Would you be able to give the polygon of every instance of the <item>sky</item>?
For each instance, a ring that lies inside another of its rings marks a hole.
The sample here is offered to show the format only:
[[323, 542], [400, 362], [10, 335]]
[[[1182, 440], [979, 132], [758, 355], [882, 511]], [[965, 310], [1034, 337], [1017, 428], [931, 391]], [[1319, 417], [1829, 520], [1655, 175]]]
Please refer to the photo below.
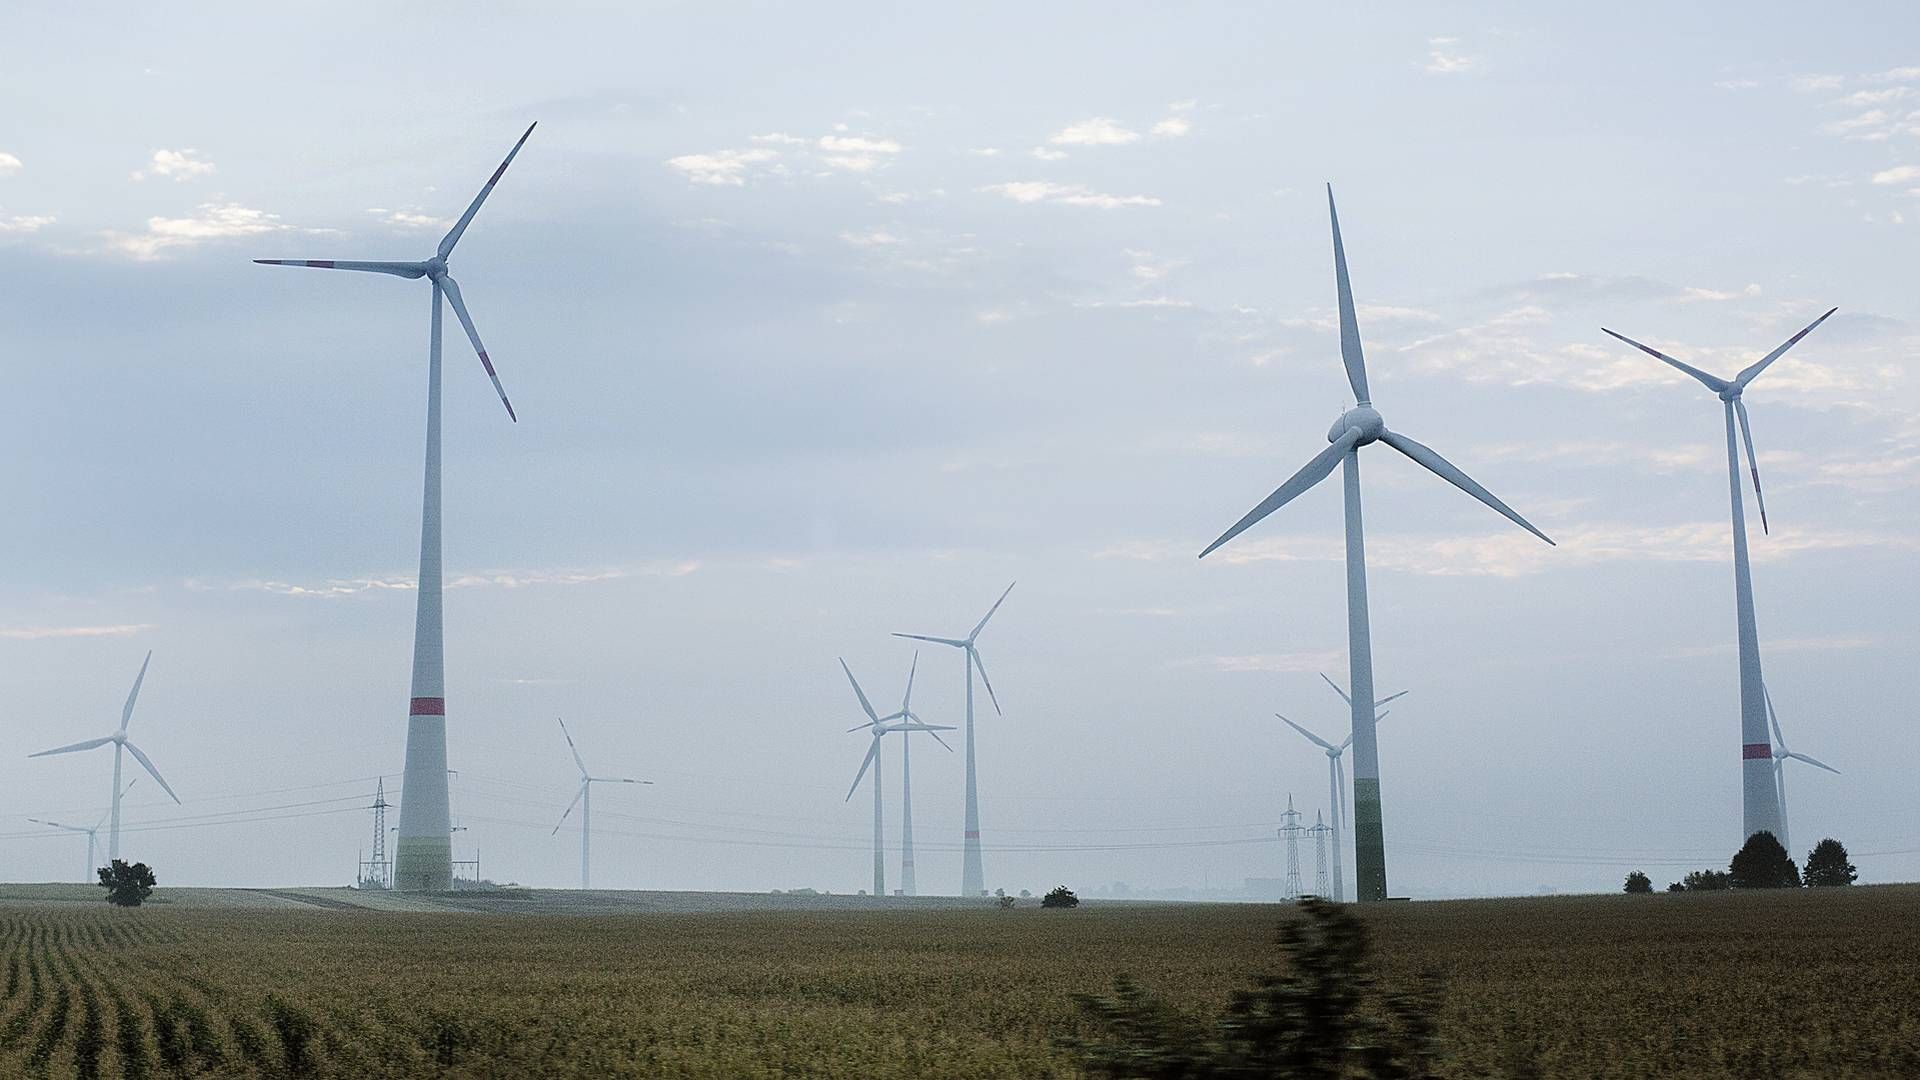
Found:
[[[155, 654], [130, 731], [182, 798], [144, 780], [126, 796], [126, 849], [176, 885], [345, 884], [370, 840], [373, 784], [399, 785], [413, 625], [429, 288], [419, 281], [255, 267], [251, 258], [423, 259], [529, 122], [540, 124], [451, 260], [520, 420], [511, 424], [451, 326], [446, 355], [447, 700], [457, 852], [497, 881], [573, 886], [579, 857], [563, 716], [592, 768], [655, 782], [595, 792], [595, 885], [625, 888], [870, 888], [870, 795], [846, 790], [867, 748], [841, 656], [877, 703], [898, 702], [915, 649], [891, 632], [963, 635], [1011, 581], [1019, 583], [979, 641], [1003, 714], [982, 703], [976, 734], [989, 887], [1227, 888], [1282, 873], [1281, 811], [1327, 808], [1326, 758], [1273, 715], [1344, 737], [1345, 621], [1338, 484], [1320, 486], [1203, 562], [1193, 556], [1310, 457], [1350, 398], [1339, 360], [1324, 183], [1337, 194], [1375, 402], [1389, 424], [1445, 454], [1559, 542], [1551, 549], [1382, 446], [1363, 453], [1377, 683], [1410, 691], [1379, 730], [1391, 892], [1412, 897], [1611, 890], [1636, 866], [1662, 882], [1726, 860], [1739, 841], [1738, 715], [1726, 470], [1719, 404], [1701, 386], [1601, 334], [1603, 324], [1728, 377], [1833, 305], [1841, 310], [1748, 389], [1772, 531], [1751, 535], [1761, 652], [1788, 744], [1841, 770], [1788, 772], [1793, 848], [1839, 836], [1872, 882], [1920, 877], [1913, 779], [1920, 725], [1904, 684], [1920, 641], [1920, 391], [1910, 371], [1920, 332], [1912, 269], [1920, 212], [1920, 15], [1896, 2], [1805, 14], [1787, 6], [1276, 5], [493, 4], [481, 18], [432, 3], [15, 11], [0, 77], [0, 369], [9, 391], [0, 469], [0, 879], [72, 879], [85, 843], [27, 820], [98, 821], [110, 797], [107, 750], [28, 761], [30, 752], [110, 732], [144, 654]], [[922, 738], [912, 778], [921, 891], [958, 888], [962, 763]], [[915, 709], [937, 724], [961, 723], [960, 655], [921, 651]], [[898, 845], [899, 745], [884, 757], [889, 844]]]

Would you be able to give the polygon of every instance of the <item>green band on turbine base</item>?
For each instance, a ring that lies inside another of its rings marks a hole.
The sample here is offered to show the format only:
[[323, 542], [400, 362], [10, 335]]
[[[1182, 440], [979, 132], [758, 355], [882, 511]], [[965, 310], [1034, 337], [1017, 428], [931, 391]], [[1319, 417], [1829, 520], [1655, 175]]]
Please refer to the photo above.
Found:
[[412, 892], [446, 892], [452, 889], [452, 854], [450, 837], [399, 837], [393, 879], [393, 890]]
[[1384, 850], [1384, 835], [1379, 780], [1356, 778], [1354, 782], [1354, 832], [1355, 838], [1357, 899], [1362, 902], [1386, 900], [1388, 894]]

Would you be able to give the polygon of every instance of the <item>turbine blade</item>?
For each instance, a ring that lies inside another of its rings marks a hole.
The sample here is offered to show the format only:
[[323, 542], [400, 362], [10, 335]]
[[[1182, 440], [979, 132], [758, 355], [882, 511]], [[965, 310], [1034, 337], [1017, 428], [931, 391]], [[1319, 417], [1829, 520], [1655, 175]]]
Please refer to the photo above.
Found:
[[892, 636], [947, 645], [955, 647], [965, 648], [969, 643], [964, 640], [895, 632]]
[[572, 811], [586, 793], [588, 782], [583, 780], [573, 800], [568, 806], [550, 834], [555, 835], [570, 815]]
[[1223, 545], [1328, 476], [1346, 453], [1355, 445], [1360, 437], [1358, 430], [1350, 429], [1318, 454], [1240, 520], [1200, 553], [1200, 559]]
[[917, 666], [918, 650], [916, 649], [910, 668], [909, 678], [903, 698], [901, 710], [901, 715], [910, 715], [910, 700], [915, 676], [917, 672]]
[[557, 718], [559, 724], [577, 766], [584, 779], [588, 773], [567, 728], [565, 727], [563, 719]]
[[536, 122], [529, 126], [500, 165], [485, 184], [465, 212], [439, 244], [437, 251], [442, 260], [451, 254], [466, 229], [536, 126]]
[[1346, 259], [1330, 182], [1327, 187], [1336, 271], [1340, 329], [1340, 341], [1342, 358], [1357, 404], [1370, 404], [1370, 395]]
[[1323, 673], [1319, 673], [1321, 677], [1338, 696], [1351, 707], [1352, 701], [1348, 693]]
[[161, 786], [176, 803], [180, 803], [178, 796], [159, 773], [151, 761], [137, 746], [130, 742], [124, 742], [126, 749]]
[[1806, 763], [1838, 775], [1838, 770], [1810, 756], [1796, 752], [1789, 752], [1786, 756]]
[[57, 748], [30, 754], [29, 757], [40, 757], [85, 750], [112, 743], [115, 739], [110, 736], [85, 741]]
[[255, 264], [330, 269], [382, 273], [409, 279], [417, 279], [428, 273], [425, 264], [416, 262], [322, 260], [254, 259]]
[[1353, 737], [1351, 731], [1343, 741], [1336, 753], [1343, 753], [1351, 745]]
[[1733, 402], [1739, 423], [1755, 492], [1756, 502], [1763, 525], [1763, 533], [1770, 532], [1758, 470], [1756, 457], [1751, 436], [1748, 415], [1743, 399], [1736, 397]]
[[1317, 745], [1330, 751], [1335, 748], [1323, 739], [1283, 715], [1276, 712], [1274, 715], [1292, 728]]
[[512, 421], [517, 422], [517, 417], [465, 305], [457, 283], [450, 275], [440, 278], [440, 283], [450, 301], [456, 315], [482, 362], [483, 366]]
[[1785, 751], [1784, 739], [1770, 695], [1770, 689], [1763, 684], [1763, 692], [1773, 733], [1775, 748]]
[[982, 660], [976, 648], [969, 645], [967, 651], [973, 665], [977, 668], [997, 714], [1003, 715], [1001, 708], [998, 703]]
[[1742, 389], [1777, 359], [1838, 310], [1835, 306], [1806, 327], [1793, 335], [1784, 343], [1761, 359], [1740, 372], [1736, 377], [1733, 386]]
[[1498, 498], [1436, 452], [1411, 438], [1388, 430], [1380, 437], [1386, 443], [1475, 498], [1550, 545], [1555, 546], [1552, 540]]
[[861, 706], [871, 722], [877, 726], [879, 719], [869, 700], [846, 664], [843, 658], [840, 658], [840, 662], [857, 696]]
[[966, 639], [970, 642], [976, 639], [987, 623], [1002, 604], [1017, 582], [1011, 583], [1001, 596], [983, 617]]
[[152, 655], [151, 650], [149, 650], [134, 684], [123, 707], [123, 714], [120, 729], [122, 733], [126, 731]]
[[[940, 745], [950, 753], [953, 752], [952, 747], [944, 742], [933, 727], [926, 728], [928, 734]], [[939, 730], [955, 730], [950, 726], [939, 728]]]
[[857, 789], [865, 774], [871, 766], [878, 755], [880, 744], [877, 736], [870, 743], [870, 748], [864, 759], [853, 783], [849, 790], [846, 800], [850, 801], [852, 795]]
[[1376, 700], [1374, 704], [1377, 710], [1379, 707], [1408, 694], [1411, 690], [1403, 690]]
[[1717, 393], [1730, 387], [1729, 383], [1650, 347], [1603, 327], [1603, 332], [1664, 362], [1690, 375]]

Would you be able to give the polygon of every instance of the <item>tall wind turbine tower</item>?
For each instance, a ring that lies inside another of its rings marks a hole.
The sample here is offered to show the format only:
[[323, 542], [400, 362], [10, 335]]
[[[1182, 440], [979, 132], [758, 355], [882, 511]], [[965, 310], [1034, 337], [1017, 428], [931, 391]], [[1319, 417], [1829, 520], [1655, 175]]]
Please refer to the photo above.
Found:
[[1784, 779], [1784, 762], [1788, 759], [1793, 759], [1839, 775], [1838, 770], [1808, 755], [1790, 751], [1786, 746], [1770, 696], [1770, 691], [1766, 691], [1765, 696], [1774, 739], [1771, 751], [1781, 830], [1777, 837], [1791, 855], [1789, 832], [1790, 825]]
[[123, 708], [122, 720], [117, 731], [110, 735], [36, 753], [28, 756], [40, 757], [87, 750], [112, 743], [115, 747], [109, 837], [109, 862], [120, 855], [121, 800], [123, 795], [133, 784], [121, 787], [122, 765], [122, 752], [130, 753], [136, 760], [162, 787], [177, 804], [181, 801], [160, 774], [149, 758], [128, 738], [127, 730], [152, 654], [149, 650]]
[[582, 811], [581, 838], [581, 890], [590, 889], [590, 826], [591, 784], [596, 783], [610, 783], [640, 785], [649, 785], [653, 782], [621, 777], [594, 777], [589, 772], [562, 720], [558, 720], [561, 729], [580, 774], [580, 784], [575, 797], [556, 824], [553, 834], [557, 834], [576, 804]]
[[1604, 327], [1603, 332], [1688, 374], [1714, 392], [1722, 402], [1729, 474], [1741, 715], [1743, 816], [1742, 841], [1760, 831], [1784, 834], [1774, 776], [1773, 750], [1768, 737], [1769, 725], [1758, 642], [1740, 475], [1740, 445], [1744, 443], [1764, 532], [1768, 527], [1743, 391], [1767, 367], [1838, 310], [1834, 307], [1729, 381], [1717, 377]]
[[442, 616], [441, 467], [442, 299], [450, 303], [512, 421], [517, 419], [448, 266], [448, 258], [481, 207], [532, 132], [531, 124], [439, 245], [434, 256], [421, 262], [254, 259], [259, 264], [370, 272], [410, 279], [428, 278], [432, 286], [424, 492], [412, 682], [393, 888], [404, 891], [446, 891], [452, 888], [452, 829], [446, 773], [446, 737]]
[[902, 860], [901, 893], [906, 896], [917, 896], [917, 888], [913, 833], [910, 749], [912, 744], [911, 732], [924, 731], [951, 753], [951, 748], [938, 736], [938, 731], [954, 729], [951, 725], [928, 725], [911, 711], [910, 698], [917, 666], [917, 654], [916, 650], [900, 712], [896, 715], [901, 718], [887, 730], [902, 732]]
[[981, 849], [976, 776], [973, 676], [976, 669], [998, 715], [1001, 711], [975, 644], [977, 638], [1015, 585], [1011, 583], [965, 639], [958, 639], [899, 633], [894, 636], [942, 644], [963, 650], [965, 669], [965, 799], [961, 896], [981, 896], [985, 891]]
[[1381, 785], [1373, 711], [1374, 689], [1366, 583], [1358, 450], [1382, 441], [1551, 545], [1551, 540], [1477, 482], [1425, 445], [1387, 428], [1380, 413], [1372, 405], [1344, 249], [1330, 185], [1328, 189], [1339, 313], [1341, 354], [1356, 405], [1337, 419], [1327, 435], [1330, 445], [1200, 553], [1203, 558], [1330, 475], [1336, 466], [1343, 468], [1350, 674], [1352, 696], [1357, 894], [1361, 902], [1388, 898]]

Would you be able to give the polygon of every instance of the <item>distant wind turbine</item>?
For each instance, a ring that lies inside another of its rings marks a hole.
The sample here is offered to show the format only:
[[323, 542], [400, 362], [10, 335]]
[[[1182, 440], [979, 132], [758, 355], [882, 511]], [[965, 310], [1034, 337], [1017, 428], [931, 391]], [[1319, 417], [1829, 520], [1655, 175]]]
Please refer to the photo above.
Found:
[[449, 301], [512, 421], [517, 419], [455, 282], [448, 272], [448, 258], [473, 219], [533, 130], [531, 124], [439, 245], [434, 256], [421, 262], [254, 259], [259, 264], [370, 272], [410, 279], [429, 278], [432, 286], [425, 476], [411, 695], [393, 888], [398, 890], [445, 891], [452, 887], [452, 829], [447, 781], [442, 602], [441, 423], [442, 348], [442, 297]]
[[1743, 441], [1764, 530], [1768, 525], [1743, 393], [1746, 387], [1777, 359], [1838, 310], [1834, 307], [1728, 382], [1604, 327], [1603, 332], [1684, 372], [1712, 390], [1722, 400], [1729, 472], [1742, 737], [1743, 839], [1763, 830], [1782, 837], [1784, 827], [1774, 777], [1773, 752], [1768, 740], [1769, 725], [1758, 642], [1740, 475], [1740, 446]]
[[[1344, 903], [1343, 835], [1349, 812], [1345, 802], [1347, 794], [1343, 758], [1345, 752], [1354, 740], [1351, 732], [1337, 747], [1281, 714], [1275, 716], [1324, 750], [1329, 760], [1329, 772], [1332, 822], [1328, 827], [1333, 848], [1332, 900]], [[1379, 706], [1405, 695], [1408, 691], [1404, 690], [1376, 701], [1375, 723], [1385, 718], [1391, 710], [1377, 710]], [[1322, 677], [1350, 706], [1351, 698], [1322, 673]]]
[[1200, 553], [1205, 557], [1342, 467], [1344, 484], [1350, 680], [1354, 695], [1353, 713], [1354, 783], [1357, 895], [1361, 901], [1385, 900], [1388, 895], [1378, 755], [1373, 724], [1373, 680], [1360, 489], [1359, 449], [1377, 441], [1387, 444], [1551, 545], [1550, 539], [1477, 482], [1428, 447], [1386, 427], [1380, 413], [1372, 406], [1354, 302], [1330, 184], [1327, 190], [1332, 227], [1342, 359], [1357, 404], [1336, 420], [1326, 437], [1331, 444]]
[[649, 785], [653, 782], [622, 777], [595, 777], [590, 774], [562, 719], [559, 724], [580, 773], [580, 784], [575, 797], [557, 823], [551, 835], [556, 834], [576, 805], [580, 806], [582, 814], [581, 837], [581, 890], [590, 889], [590, 792], [592, 783], [608, 783]]
[[[107, 819], [104, 814], [102, 819], [92, 826], [74, 826], [51, 820], [35, 818], [29, 818], [30, 821], [66, 831], [85, 834], [87, 838], [87, 864], [80, 881], [89, 884], [93, 883], [98, 867], [95, 861], [97, 831], [106, 825]], [[137, 777], [122, 790], [122, 795], [138, 783]]]
[[1012, 582], [966, 638], [958, 639], [900, 633], [893, 636], [936, 643], [963, 649], [965, 665], [965, 805], [961, 896], [983, 895], [985, 891], [981, 850], [976, 775], [973, 675], [976, 669], [998, 715], [1001, 711], [975, 644], [977, 638], [1016, 583]]
[[952, 749], [939, 737], [938, 732], [954, 730], [952, 725], [928, 725], [911, 711], [910, 702], [918, 655], [916, 651], [897, 721], [886, 730], [902, 732], [902, 867], [901, 883], [903, 896], [917, 896], [913, 832], [910, 752], [912, 731], [924, 731], [951, 754]]
[[91, 749], [112, 743], [115, 747], [113, 781], [109, 834], [109, 861], [119, 858], [120, 849], [121, 797], [132, 785], [122, 788], [122, 751], [132, 754], [136, 760], [162, 787], [178, 805], [180, 800], [147, 756], [128, 739], [127, 730], [152, 654], [149, 650], [123, 708], [122, 718], [118, 730], [110, 735], [36, 753], [29, 757], [41, 757]]
[[1774, 739], [1771, 750], [1772, 762], [1781, 830], [1778, 837], [1783, 847], [1791, 854], [1792, 850], [1789, 837], [1789, 819], [1783, 769], [1784, 761], [1790, 758], [1839, 775], [1838, 770], [1808, 755], [1790, 751], [1786, 746], [1768, 690], [1764, 692]]

